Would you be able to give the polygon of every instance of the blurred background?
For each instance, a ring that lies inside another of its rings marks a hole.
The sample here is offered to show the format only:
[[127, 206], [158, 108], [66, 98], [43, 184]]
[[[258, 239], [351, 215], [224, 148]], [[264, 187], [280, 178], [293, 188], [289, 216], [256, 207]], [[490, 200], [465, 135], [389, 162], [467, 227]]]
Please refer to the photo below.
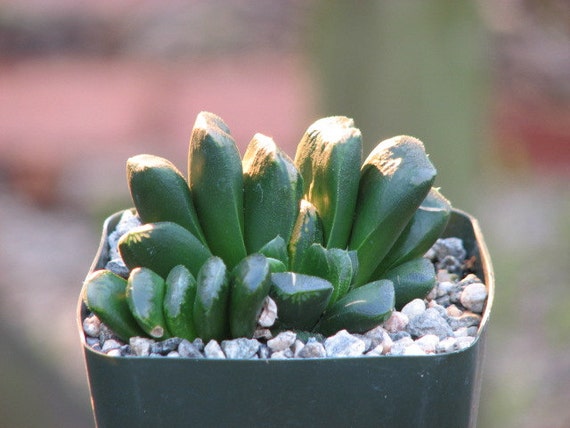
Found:
[[488, 336], [479, 422], [479, 427], [569, 427], [570, 419], [570, 99], [570, 3], [566, 0], [484, 0], [459, 2], [450, 0], [368, 1], [286, 0], [274, 3], [260, 0], [124, 1], [0, 0], [0, 345], [0, 419], [5, 427], [93, 427], [89, 395], [75, 318], [76, 303], [81, 284], [97, 248], [102, 220], [113, 212], [131, 205], [123, 169], [128, 156], [146, 152], [167, 157], [184, 172], [188, 139], [197, 113], [208, 109], [224, 118], [242, 151], [256, 131], [269, 135], [291, 156], [303, 132], [315, 119], [332, 114], [351, 116], [363, 132], [366, 154], [381, 139], [404, 133], [421, 138], [439, 171], [437, 184], [454, 204], [479, 218], [495, 265], [497, 290]]

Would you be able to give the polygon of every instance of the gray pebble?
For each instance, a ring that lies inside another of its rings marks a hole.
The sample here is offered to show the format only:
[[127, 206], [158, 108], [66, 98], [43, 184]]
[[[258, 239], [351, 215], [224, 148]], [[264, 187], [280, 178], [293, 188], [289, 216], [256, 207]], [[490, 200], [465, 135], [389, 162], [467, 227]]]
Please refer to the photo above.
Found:
[[184, 338], [179, 344], [177, 350], [181, 357], [190, 358], [204, 358], [198, 346]]
[[438, 336], [432, 334], [428, 334], [417, 339], [414, 343], [420, 347], [425, 353], [435, 353], [440, 340]]
[[434, 259], [442, 261], [445, 257], [450, 256], [460, 260], [464, 260], [466, 256], [466, 252], [463, 245], [463, 241], [459, 238], [453, 237], [438, 239], [434, 244], [430, 250], [430, 254]]
[[409, 322], [408, 316], [401, 312], [397, 311], [393, 311], [391, 315], [383, 324], [383, 328], [390, 333], [395, 333], [400, 331], [404, 331], [407, 326]]
[[227, 358], [232, 359], [244, 359], [255, 358], [260, 346], [260, 342], [255, 339], [238, 338], [233, 340], [226, 340], [222, 341], [221, 346]]
[[314, 339], [315, 338], [310, 338], [303, 348], [299, 351], [297, 355], [300, 358], [322, 358], [327, 356], [327, 352], [322, 344]]
[[428, 308], [425, 312], [417, 316], [411, 320], [407, 327], [407, 331], [411, 334], [412, 337], [420, 337], [429, 334], [434, 334], [441, 339], [454, 334], [450, 326], [445, 319], [436, 308]]
[[114, 258], [110, 260], [110, 261], [106, 263], [105, 268], [110, 271], [124, 278], [128, 277], [130, 271], [121, 258]]
[[411, 338], [411, 334], [407, 331], [400, 331], [389, 335], [391, 339], [394, 342], [407, 337]]
[[473, 343], [475, 339], [474, 337], [467, 336], [465, 337], [460, 337], [456, 339], [456, 343], [455, 348], [458, 350], [462, 350], [467, 348], [471, 346]]
[[414, 317], [423, 313], [426, 309], [426, 305], [423, 299], [418, 298], [411, 301], [404, 306], [400, 311], [407, 316], [409, 320], [413, 319]]
[[118, 348], [114, 348], [110, 350], [105, 353], [109, 356], [115, 357], [119, 357], [122, 356], [121, 350]]
[[90, 316], [85, 318], [83, 322], [83, 329], [85, 333], [89, 336], [93, 338], [98, 338], [100, 334], [101, 328], [101, 322], [99, 318], [95, 315]]
[[162, 341], [153, 343], [150, 350], [151, 353], [168, 354], [169, 352], [177, 350], [178, 347], [182, 340], [181, 338], [176, 337], [174, 338], [169, 338]]
[[101, 351], [105, 353], [107, 353], [111, 350], [118, 350], [120, 356], [120, 349], [122, 345], [122, 344], [117, 341], [113, 339], [108, 339], [102, 346]]
[[179, 358], [180, 356], [180, 354], [176, 351], [173, 351], [169, 352], [166, 356], [170, 358]]
[[456, 346], [457, 339], [453, 337], [448, 337], [440, 341], [436, 347], [436, 353], [446, 353], [453, 352], [455, 349], [455, 344]]
[[261, 342], [258, 350], [257, 355], [260, 359], [266, 359], [270, 358], [271, 352], [270, 348], [265, 344]]
[[225, 359], [226, 357], [221, 347], [217, 341], [212, 339], [205, 345], [204, 350], [205, 357], [211, 359]]
[[291, 347], [295, 343], [297, 336], [295, 332], [289, 331], [285, 331], [280, 333], [275, 337], [267, 342], [267, 346], [274, 352], [281, 351]]
[[412, 345], [414, 342], [412, 338], [408, 336], [407, 336], [393, 342], [392, 347], [391, 345], [390, 355], [403, 355], [405, 348]]
[[151, 352], [150, 351], [151, 347], [154, 342], [154, 340], [146, 338], [140, 337], [131, 337], [129, 341], [130, 348], [132, 353], [137, 356], [149, 356]]
[[487, 290], [485, 285], [481, 283], [473, 282], [475, 283], [468, 284], [463, 290], [460, 297], [461, 304], [466, 308], [474, 312], [478, 313], [482, 313], [487, 296]]
[[293, 355], [292, 351], [288, 349], [288, 350], [283, 351], [279, 351], [272, 353], [270, 359], [280, 360], [292, 358], [294, 356]]
[[324, 345], [327, 357], [355, 357], [363, 354], [366, 347], [364, 341], [352, 335], [345, 330], [341, 330], [336, 334], [326, 339]]
[[448, 322], [452, 330], [456, 330], [462, 327], [467, 327], [478, 326], [481, 321], [481, 315], [466, 311], [461, 316], [457, 317], [448, 317]]

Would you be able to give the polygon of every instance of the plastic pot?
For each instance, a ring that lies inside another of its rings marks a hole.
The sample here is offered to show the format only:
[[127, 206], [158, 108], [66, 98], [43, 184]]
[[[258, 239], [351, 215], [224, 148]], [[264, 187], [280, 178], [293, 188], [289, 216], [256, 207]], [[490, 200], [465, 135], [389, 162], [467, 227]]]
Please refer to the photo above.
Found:
[[[480, 394], [482, 365], [486, 332], [494, 296], [494, 276], [490, 258], [477, 221], [466, 213], [454, 210], [444, 236], [462, 238], [469, 256], [476, 256], [475, 272], [488, 287], [488, 299], [477, 337], [472, 346], [458, 352], [420, 356], [394, 356], [292, 360], [224, 360], [136, 357], [111, 357], [91, 349], [86, 343], [81, 324], [88, 311], [79, 298], [77, 318], [88, 376], [95, 419], [99, 427], [155, 426], [244, 427], [268, 426], [309, 427], [475, 427]], [[105, 221], [101, 243], [90, 271], [104, 267], [108, 251], [106, 241], [107, 234], [114, 229], [121, 213], [117, 213]]]

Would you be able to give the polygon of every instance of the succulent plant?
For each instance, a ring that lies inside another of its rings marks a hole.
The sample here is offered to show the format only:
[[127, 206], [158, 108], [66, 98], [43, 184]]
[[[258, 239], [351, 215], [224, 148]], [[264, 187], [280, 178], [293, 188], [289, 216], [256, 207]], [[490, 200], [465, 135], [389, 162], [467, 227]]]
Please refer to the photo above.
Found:
[[204, 340], [254, 336], [261, 310], [270, 298], [277, 304], [278, 321], [272, 326], [274, 332], [285, 329], [331, 334], [342, 329], [362, 333], [382, 323], [395, 310], [414, 298], [423, 298], [435, 284], [435, 269], [423, 256], [445, 228], [452, 206], [433, 185], [436, 172], [418, 138], [399, 136], [380, 142], [362, 163], [362, 138], [352, 119], [340, 116], [322, 118], [310, 126], [300, 141], [293, 161], [267, 136], [255, 134], [242, 159], [228, 127], [216, 114], [203, 112], [198, 115], [190, 138], [187, 179], [170, 161], [153, 155], [138, 155], [127, 160], [127, 180], [136, 212], [143, 224], [130, 230], [119, 239], [118, 250], [130, 274], [125, 278], [105, 269], [93, 272], [85, 281], [83, 298], [88, 308], [121, 338], [144, 335], [156, 338], [179, 337]]

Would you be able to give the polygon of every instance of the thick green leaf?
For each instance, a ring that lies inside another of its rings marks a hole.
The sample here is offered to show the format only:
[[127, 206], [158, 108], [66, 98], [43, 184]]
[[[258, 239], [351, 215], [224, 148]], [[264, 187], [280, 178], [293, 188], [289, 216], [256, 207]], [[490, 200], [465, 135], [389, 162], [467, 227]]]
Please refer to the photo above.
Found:
[[195, 210], [190, 189], [184, 177], [172, 163], [166, 159], [152, 155], [143, 154], [132, 157], [127, 160], [127, 180], [134, 205], [143, 223], [149, 223], [165, 221], [175, 222], [188, 230], [205, 245], [206, 241]]
[[345, 296], [336, 302], [324, 315], [316, 330], [326, 335], [334, 334], [343, 329], [353, 333], [363, 333], [375, 327], [385, 321], [391, 314], [394, 308], [395, 301], [394, 286], [390, 280], [382, 280], [369, 283], [352, 290]]
[[190, 141], [188, 159], [188, 168], [189, 184], [197, 214], [209, 247], [214, 255], [221, 257], [229, 268], [233, 268], [238, 262], [246, 256], [246, 252], [243, 235], [244, 226], [243, 221], [243, 174], [240, 154], [226, 124], [216, 115], [206, 112], [200, 112], [196, 119]]
[[298, 214], [288, 246], [288, 250], [291, 270], [296, 272], [300, 272], [303, 261], [305, 257], [305, 252], [314, 244], [324, 244], [324, 237], [322, 223], [316, 209], [313, 204], [304, 199], [300, 203], [299, 215]]
[[400, 309], [406, 304], [412, 300], [418, 298], [424, 299], [437, 283], [434, 266], [430, 260], [420, 257], [406, 262], [391, 269], [383, 274], [383, 278], [391, 280], [394, 284], [396, 298], [395, 305], [397, 309]]
[[229, 337], [228, 315], [230, 292], [230, 287], [229, 276], [225, 265], [222, 259], [214, 255], [204, 263], [197, 276], [197, 290], [193, 309], [194, 315], [194, 324], [199, 337], [205, 342], [212, 339], [219, 340], [225, 339]]
[[317, 277], [300, 274], [292, 272], [271, 273], [271, 282], [270, 295], [277, 304], [278, 318], [281, 325], [286, 328], [305, 330], [310, 330], [316, 324], [327, 305], [333, 290], [332, 284], [327, 280]]
[[400, 136], [381, 142], [370, 154], [362, 166], [355, 217], [349, 245], [349, 249], [357, 251], [359, 267], [354, 285], [359, 286], [368, 282], [378, 265], [396, 241], [430, 190], [436, 175], [436, 171], [425, 152], [422, 142], [410, 136]]
[[259, 317], [265, 299], [268, 295], [271, 283], [270, 278], [271, 273], [269, 263], [266, 257], [260, 254], [252, 254], [241, 261], [234, 269], [231, 276], [231, 293], [229, 319], [231, 336], [235, 338], [244, 337], [252, 337], [257, 325], [257, 321]]
[[267, 243], [279, 235], [287, 242], [290, 238], [294, 223], [298, 215], [299, 205], [303, 191], [303, 180], [290, 158], [280, 150], [271, 138], [257, 133], [248, 145], [242, 161], [244, 189], [244, 238], [248, 253], [255, 253]]
[[382, 261], [373, 274], [373, 278], [377, 279], [381, 278], [383, 273], [392, 268], [415, 258], [423, 256], [431, 247], [440, 236], [447, 224], [451, 213], [451, 206], [448, 200], [444, 198], [437, 189], [432, 188], [396, 242]]
[[126, 298], [126, 294], [127, 280], [119, 276], [108, 270], [97, 270], [90, 274], [85, 281], [83, 291], [83, 298], [86, 305], [93, 313], [123, 341], [128, 341], [130, 337], [146, 335], [133, 316], [129, 308]]
[[174, 222], [159, 222], [147, 224], [134, 228], [120, 238], [118, 246], [121, 257], [129, 269], [145, 266], [165, 278], [176, 265], [184, 265], [195, 277], [205, 260], [212, 255], [207, 247], [186, 229]]
[[157, 339], [164, 339], [170, 337], [171, 335], [167, 328], [166, 321], [163, 312], [163, 306], [165, 290], [165, 282], [163, 278], [151, 270], [146, 268], [136, 268], [131, 271], [127, 282], [126, 297], [131, 312], [143, 330], [150, 336]]
[[171, 270], [165, 281], [165, 293], [163, 305], [163, 309], [167, 327], [173, 336], [184, 338], [192, 341], [198, 336], [194, 325], [193, 314], [193, 309], [197, 286], [197, 281], [184, 265], [178, 265]]
[[341, 116], [322, 118], [312, 124], [307, 130], [297, 148], [295, 159], [295, 164], [303, 176], [305, 198], [315, 205], [322, 219], [326, 248], [346, 248], [351, 230], [357, 195], [362, 157], [362, 140], [360, 131], [355, 127], [352, 119]]
[[284, 265], [288, 266], [289, 262], [289, 258], [287, 250], [287, 244], [285, 240], [280, 236], [278, 236], [273, 239], [264, 245], [258, 252], [266, 256], [266, 257], [275, 259], [281, 261]]

